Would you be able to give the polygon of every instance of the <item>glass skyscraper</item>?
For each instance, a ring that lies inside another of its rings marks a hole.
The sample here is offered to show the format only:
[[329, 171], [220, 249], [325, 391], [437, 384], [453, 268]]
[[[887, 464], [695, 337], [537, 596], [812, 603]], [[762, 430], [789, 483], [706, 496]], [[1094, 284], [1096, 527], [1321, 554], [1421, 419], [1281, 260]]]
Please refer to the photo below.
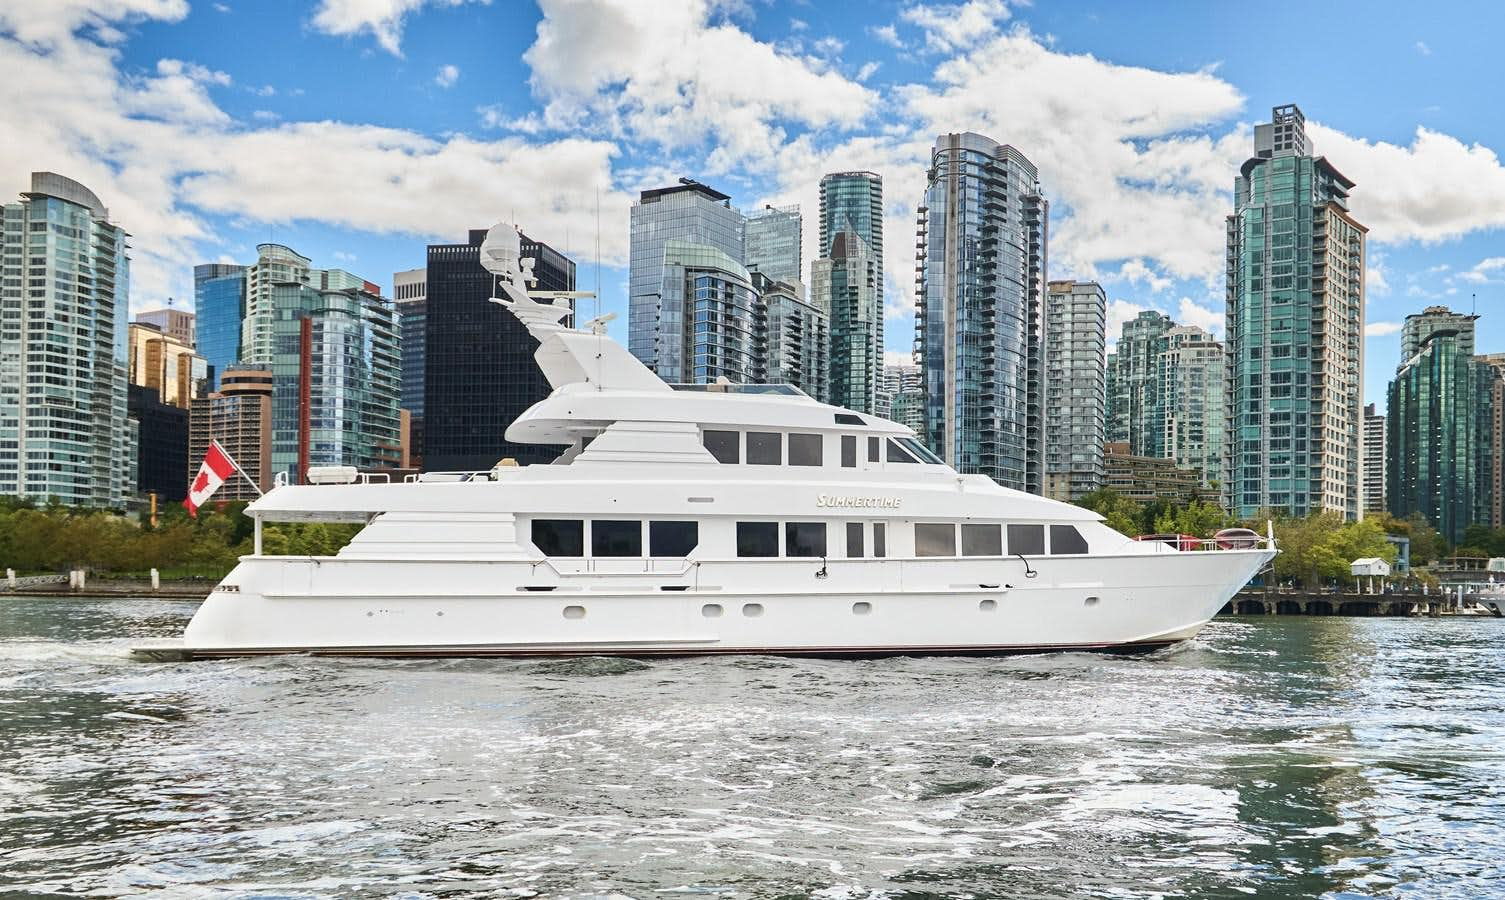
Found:
[[[427, 252], [423, 446], [424, 471], [486, 471], [506, 457], [525, 465], [551, 462], [564, 448], [507, 441], [504, 433], [517, 417], [552, 390], [533, 357], [539, 345], [512, 313], [490, 299], [499, 295], [493, 276], [480, 264], [480, 248], [487, 230], [470, 230], [467, 243], [430, 245]], [[535, 289], [546, 291], [575, 290], [576, 264], [546, 244], [521, 235], [521, 256], [534, 260]], [[569, 327], [573, 318], [567, 315], [562, 322]]]
[[1097, 282], [1053, 281], [1048, 284], [1046, 305], [1045, 390], [1045, 494], [1053, 498], [1068, 501], [1101, 488], [1105, 476], [1104, 457], [1106, 295]]
[[910, 428], [918, 434], [924, 433], [924, 420], [925, 400], [919, 367], [911, 365], [885, 365], [881, 372], [875, 405], [875, 414]]
[[858, 412], [875, 413], [878, 380], [882, 365], [882, 303], [878, 286], [880, 263], [860, 234], [853, 230], [841, 230], [836, 233], [824, 256], [812, 264], [812, 297], [817, 307], [829, 314], [831, 328], [828, 381], [832, 403]]
[[1492, 367], [1473, 356], [1473, 317], [1467, 317], [1466, 327], [1434, 328], [1422, 338], [1417, 353], [1402, 363], [1388, 390], [1388, 439], [1386, 491], [1390, 512], [1401, 519], [1419, 512], [1451, 542], [1458, 543], [1469, 524], [1490, 523], [1492, 490]]
[[1329, 509], [1353, 520], [1362, 515], [1362, 363], [1366, 229], [1348, 213], [1348, 194], [1355, 185], [1324, 157], [1316, 156], [1305, 132], [1304, 117], [1294, 104], [1273, 109], [1272, 122], [1255, 126], [1255, 154], [1242, 165], [1234, 185], [1234, 213], [1227, 218], [1226, 320], [1229, 399], [1224, 491], [1233, 514], [1249, 519], [1271, 510], [1302, 516]]
[[194, 266], [196, 320], [195, 325], [195, 347], [210, 367], [210, 390], [217, 390], [223, 373], [241, 358], [242, 323], [246, 314], [246, 266], [231, 264], [213, 263]]
[[800, 209], [797, 205], [777, 208], [770, 206], [746, 215], [744, 264], [749, 271], [759, 272], [772, 281], [798, 286], [803, 286], [802, 267], [802, 219]]
[[1198, 470], [1203, 486], [1217, 485], [1222, 477], [1226, 425], [1225, 392], [1226, 363], [1224, 346], [1203, 329], [1190, 325], [1176, 325], [1164, 334], [1166, 346], [1159, 359], [1159, 418], [1162, 428], [1161, 455], [1174, 459], [1176, 467]]
[[1155, 310], [1144, 310], [1123, 324], [1114, 352], [1107, 356], [1106, 371], [1107, 375], [1106, 438], [1108, 442], [1129, 444], [1129, 455], [1148, 457], [1165, 457], [1164, 420], [1162, 401], [1161, 356], [1168, 347], [1167, 334], [1176, 325], [1169, 317]]
[[1019, 150], [974, 133], [941, 134], [934, 148], [918, 224], [919, 255], [916, 304], [916, 359], [922, 370], [927, 398], [925, 442], [959, 471], [985, 473], [1007, 487], [1040, 494], [1043, 486], [1043, 307], [1046, 270], [1048, 204], [1041, 194], [1037, 169]]
[[[723, 271], [732, 272], [746, 291], [752, 290], [744, 264], [745, 220], [741, 212], [730, 205], [730, 196], [684, 177], [677, 186], [643, 191], [630, 213], [629, 305], [629, 351], [668, 383], [693, 381], [695, 364], [685, 351], [692, 342], [693, 311], [685, 307], [683, 260], [702, 248], [714, 267], [730, 263]], [[679, 264], [670, 260], [666, 244], [676, 242]]]
[[0, 206], [0, 419], [0, 493], [79, 506], [123, 508], [135, 489], [136, 426], [127, 416], [129, 262], [125, 231], [110, 222], [108, 211], [93, 191], [71, 179], [49, 172], [34, 172], [20, 201]]

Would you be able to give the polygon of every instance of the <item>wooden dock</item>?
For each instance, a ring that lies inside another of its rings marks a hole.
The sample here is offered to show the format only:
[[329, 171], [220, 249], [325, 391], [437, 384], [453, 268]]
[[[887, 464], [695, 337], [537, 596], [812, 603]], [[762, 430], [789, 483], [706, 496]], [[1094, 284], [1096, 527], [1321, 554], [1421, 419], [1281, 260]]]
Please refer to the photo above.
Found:
[[[1220, 615], [1300, 615], [1323, 616], [1435, 616], [1459, 614], [1456, 598], [1435, 592], [1429, 594], [1415, 593], [1324, 593], [1297, 591], [1266, 591], [1258, 589], [1249, 589], [1240, 592], [1220, 611]], [[1465, 609], [1462, 614], [1478, 614]]]

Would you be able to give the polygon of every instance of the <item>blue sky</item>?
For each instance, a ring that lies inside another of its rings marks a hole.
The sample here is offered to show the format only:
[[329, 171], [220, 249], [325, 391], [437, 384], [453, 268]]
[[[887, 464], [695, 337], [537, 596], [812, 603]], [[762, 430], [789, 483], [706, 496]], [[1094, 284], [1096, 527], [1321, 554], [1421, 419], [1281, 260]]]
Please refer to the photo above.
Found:
[[1505, 172], [1495, 152], [1505, 144], [1494, 39], [1505, 32], [1505, 9], [1497, 4], [1450, 4], [1425, 17], [1402, 3], [1264, 3], [1254, 15], [1234, 4], [815, 2], [616, 0], [261, 0], [0, 0], [0, 175], [21, 191], [29, 170], [54, 169], [89, 184], [134, 237], [133, 307], [189, 302], [194, 262], [254, 259], [254, 245], [269, 238], [388, 286], [394, 271], [422, 265], [425, 244], [508, 219], [578, 259], [582, 287], [593, 287], [599, 203], [602, 309], [623, 311], [628, 207], [636, 192], [688, 174], [731, 193], [739, 206], [799, 202], [813, 221], [819, 174], [852, 167], [879, 170], [886, 184], [888, 350], [905, 354], [911, 341], [912, 225], [929, 146], [939, 131], [975, 130], [1018, 147], [1038, 164], [1052, 206], [1050, 276], [1096, 278], [1107, 288], [1114, 323], [1150, 307], [1221, 332], [1223, 226], [1235, 167], [1252, 149], [1251, 127], [1279, 103], [1299, 103], [1318, 151], [1358, 183], [1352, 208], [1370, 230], [1366, 399], [1380, 402], [1398, 359], [1398, 322], [1432, 302], [1467, 310], [1477, 295], [1481, 351], [1505, 351]]

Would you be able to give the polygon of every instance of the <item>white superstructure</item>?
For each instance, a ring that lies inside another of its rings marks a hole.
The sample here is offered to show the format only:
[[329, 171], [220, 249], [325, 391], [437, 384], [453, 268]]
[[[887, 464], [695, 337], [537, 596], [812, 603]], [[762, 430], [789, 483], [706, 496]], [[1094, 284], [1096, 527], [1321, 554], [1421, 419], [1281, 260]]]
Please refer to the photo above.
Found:
[[[282, 485], [251, 505], [258, 544], [208, 597], [171, 653], [195, 657], [301, 652], [371, 655], [463, 655], [769, 653], [801, 654], [990, 653], [1065, 649], [1152, 648], [1191, 637], [1270, 559], [1274, 548], [1189, 551], [1123, 537], [1085, 509], [1002, 488], [984, 476], [958, 474], [927, 451], [907, 427], [817, 402], [785, 385], [666, 385], [604, 333], [564, 329], [556, 323], [565, 309], [529, 299], [512, 229], [498, 226], [483, 248], [511, 309], [541, 342], [536, 359], [555, 390], [508, 427], [508, 440], [569, 446], [553, 464], [518, 467], [505, 460], [488, 473], [434, 473], [407, 482]], [[286, 557], [261, 554], [262, 522], [307, 520], [365, 522], [364, 529], [334, 557]]]

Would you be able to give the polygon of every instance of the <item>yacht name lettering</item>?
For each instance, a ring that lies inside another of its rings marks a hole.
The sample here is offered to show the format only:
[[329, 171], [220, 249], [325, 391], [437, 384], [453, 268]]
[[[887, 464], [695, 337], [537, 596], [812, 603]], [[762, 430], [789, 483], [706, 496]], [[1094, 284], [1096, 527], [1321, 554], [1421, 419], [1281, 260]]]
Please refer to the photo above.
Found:
[[817, 496], [817, 507], [873, 508], [881, 508], [896, 509], [900, 507], [901, 497], [873, 497], [826, 495], [822, 494]]

